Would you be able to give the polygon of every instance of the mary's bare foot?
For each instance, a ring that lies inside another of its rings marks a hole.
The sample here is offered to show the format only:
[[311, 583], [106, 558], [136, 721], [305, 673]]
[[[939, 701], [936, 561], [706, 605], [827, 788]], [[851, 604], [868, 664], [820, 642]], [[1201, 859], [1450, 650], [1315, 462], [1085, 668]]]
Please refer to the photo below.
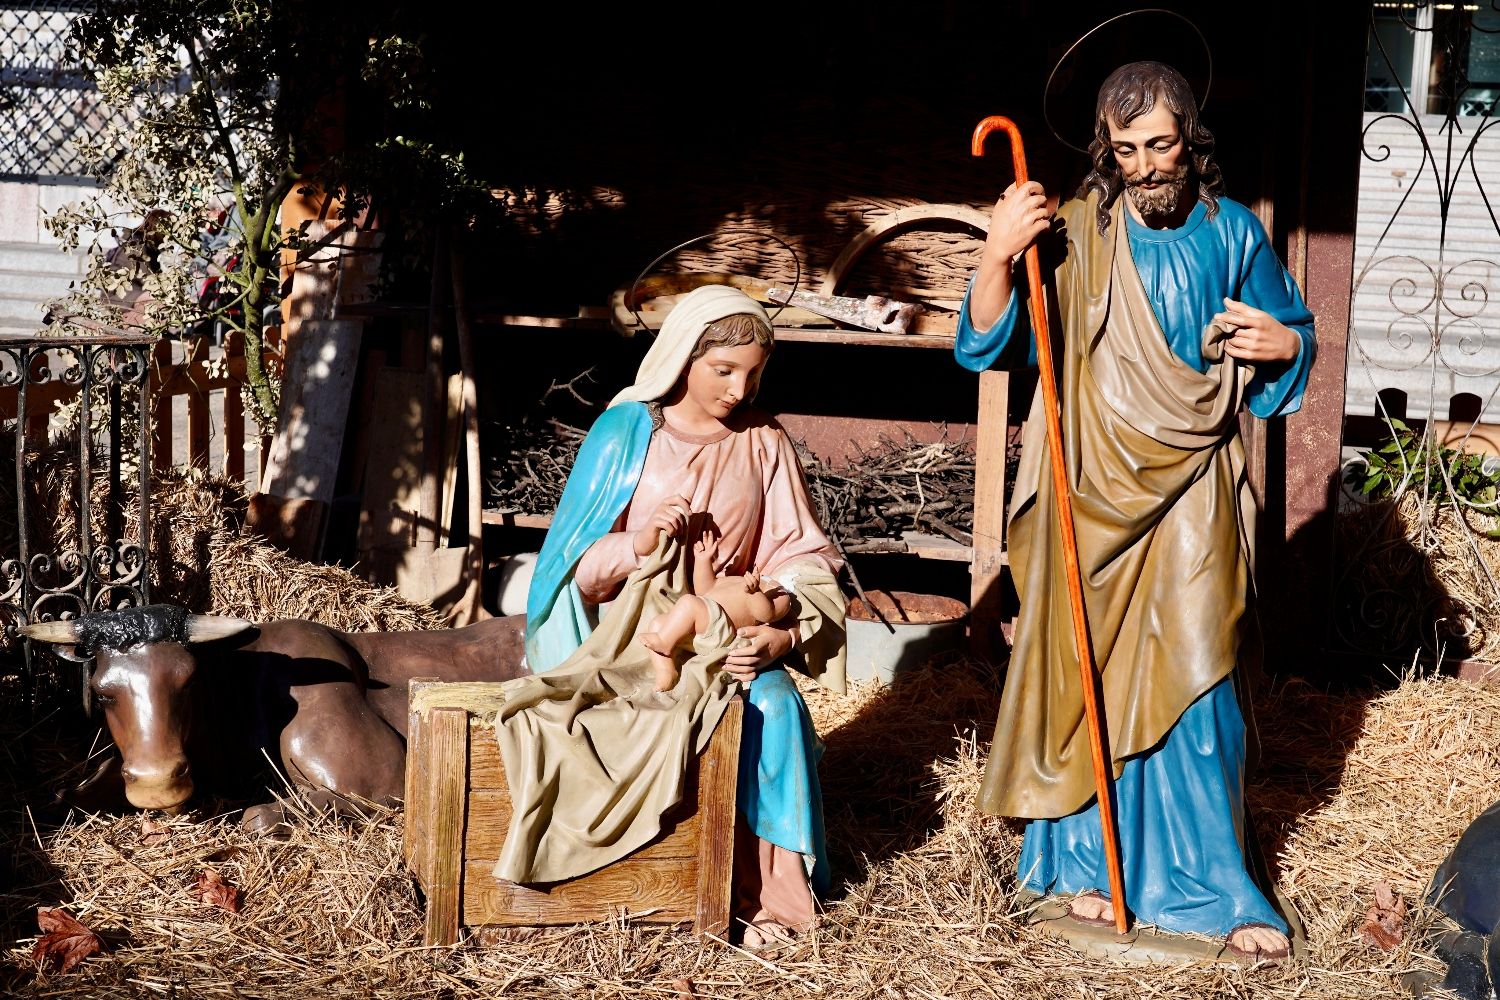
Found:
[[1077, 896], [1069, 903], [1069, 916], [1083, 923], [1101, 926], [1114, 926], [1112, 902], [1097, 891], [1088, 891]]
[[1229, 935], [1226, 943], [1229, 950], [1237, 955], [1254, 960], [1279, 960], [1287, 957], [1290, 952], [1290, 943], [1288, 937], [1279, 930], [1261, 923], [1248, 923], [1235, 928]]

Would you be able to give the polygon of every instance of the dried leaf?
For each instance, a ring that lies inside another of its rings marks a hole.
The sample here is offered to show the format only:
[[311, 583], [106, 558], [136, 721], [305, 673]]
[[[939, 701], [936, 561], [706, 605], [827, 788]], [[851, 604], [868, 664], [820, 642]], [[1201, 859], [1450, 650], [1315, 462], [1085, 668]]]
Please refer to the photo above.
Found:
[[1401, 942], [1404, 936], [1404, 926], [1407, 909], [1404, 899], [1387, 881], [1376, 883], [1374, 890], [1375, 899], [1367, 911], [1364, 922], [1359, 929], [1360, 937], [1366, 944], [1387, 951], [1394, 950]]
[[102, 942], [96, 934], [61, 908], [39, 907], [37, 911], [38, 926], [43, 933], [32, 949], [32, 959], [42, 971], [52, 967], [61, 974], [66, 974], [88, 957], [102, 952]]
[[672, 986], [680, 1000], [699, 1000], [693, 984], [690, 979], [684, 978], [680, 978], [673, 981]]
[[168, 823], [142, 815], [140, 830], [141, 834], [141, 845], [148, 846], [166, 840], [171, 836], [171, 829]]
[[241, 905], [241, 892], [215, 871], [206, 868], [196, 882], [193, 890], [199, 899], [206, 903], [217, 906], [233, 913], [238, 913]]

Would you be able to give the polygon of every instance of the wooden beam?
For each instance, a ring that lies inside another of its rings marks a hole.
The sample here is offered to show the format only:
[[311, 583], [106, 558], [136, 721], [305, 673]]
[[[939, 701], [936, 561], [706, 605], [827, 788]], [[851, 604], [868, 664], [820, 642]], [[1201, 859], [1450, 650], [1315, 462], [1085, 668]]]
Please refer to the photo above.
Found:
[[697, 879], [694, 931], [700, 939], [711, 935], [723, 938], [728, 931], [731, 913], [738, 755], [743, 713], [743, 699], [737, 696], [725, 712], [699, 764], [697, 818], [698, 822]]
[[423, 722], [425, 752], [418, 763], [421, 770], [417, 778], [426, 784], [429, 823], [425, 840], [427, 850], [431, 852], [427, 867], [425, 945], [452, 945], [458, 941], [462, 903], [463, 847], [466, 812], [466, 784], [469, 731], [468, 711], [458, 708], [434, 708]]
[[977, 655], [994, 659], [1005, 647], [1002, 633], [1001, 582], [1007, 560], [1004, 533], [1005, 511], [1005, 460], [1008, 435], [1009, 373], [994, 370], [981, 372], [979, 380], [978, 433], [976, 443], [975, 489], [973, 523], [973, 559], [971, 567], [970, 633], [971, 649]]

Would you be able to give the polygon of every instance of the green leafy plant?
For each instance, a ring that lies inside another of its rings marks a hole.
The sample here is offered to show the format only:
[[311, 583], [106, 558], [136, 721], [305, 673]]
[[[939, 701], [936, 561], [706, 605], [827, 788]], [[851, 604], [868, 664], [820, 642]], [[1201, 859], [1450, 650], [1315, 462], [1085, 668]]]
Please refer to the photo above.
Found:
[[[275, 427], [279, 382], [263, 348], [263, 329], [274, 314], [283, 253], [305, 258], [325, 248], [280, 220], [282, 205], [295, 192], [324, 193], [337, 200], [342, 221], [374, 212], [384, 235], [383, 262], [421, 259], [413, 244], [428, 241], [434, 228], [466, 224], [496, 205], [486, 186], [469, 175], [461, 150], [451, 148], [433, 100], [435, 79], [422, 31], [430, 9], [388, 0], [334, 6], [302, 0], [107, 0], [76, 18], [72, 36], [114, 116], [98, 134], [79, 138], [85, 155], [100, 166], [98, 195], [58, 210], [46, 221], [66, 249], [89, 248], [92, 266], [73, 296], [53, 309], [66, 326], [130, 326], [162, 335], [216, 324], [243, 335], [247, 403], [263, 431]], [[110, 240], [127, 244], [121, 228], [138, 219], [152, 220], [127, 235], [151, 237], [150, 249], [128, 260], [107, 253]], [[207, 274], [221, 283], [209, 301], [195, 291]]]
[[1485, 456], [1435, 446], [1430, 434], [1417, 431], [1400, 420], [1391, 420], [1392, 437], [1365, 453], [1345, 470], [1344, 481], [1355, 494], [1372, 501], [1388, 500], [1404, 492], [1416, 492], [1437, 505], [1453, 498], [1467, 506], [1492, 506], [1496, 504], [1500, 474], [1485, 471]]

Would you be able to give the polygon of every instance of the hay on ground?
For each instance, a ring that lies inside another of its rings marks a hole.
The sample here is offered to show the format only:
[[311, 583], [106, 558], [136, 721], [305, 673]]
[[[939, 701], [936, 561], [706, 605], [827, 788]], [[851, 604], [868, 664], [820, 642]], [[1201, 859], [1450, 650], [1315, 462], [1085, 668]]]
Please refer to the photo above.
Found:
[[[13, 872], [2, 915], [10, 937], [0, 987], [16, 996], [299, 996], [421, 998], [677, 997], [685, 979], [699, 997], [872, 998], [1146, 997], [1386, 998], [1400, 994], [1403, 973], [1438, 967], [1413, 932], [1390, 954], [1365, 945], [1357, 933], [1378, 881], [1389, 880], [1412, 905], [1464, 826], [1495, 799], [1500, 781], [1500, 691], [1448, 679], [1411, 677], [1387, 692], [1328, 694], [1294, 681], [1277, 687], [1257, 705], [1264, 760], [1249, 792], [1260, 835], [1284, 893], [1297, 904], [1309, 935], [1307, 964], [1230, 968], [1116, 966], [1086, 960], [1025, 923], [1014, 877], [1021, 827], [977, 812], [975, 801], [997, 702], [998, 676], [982, 664], [958, 661], [933, 666], [895, 688], [859, 687], [846, 699], [803, 686], [826, 751], [822, 767], [830, 839], [839, 885], [820, 929], [795, 948], [763, 959], [695, 941], [687, 931], [626, 921], [553, 930], [490, 946], [421, 947], [421, 907], [400, 857], [401, 813], [381, 811], [368, 826], [309, 819], [283, 844], [247, 838], [229, 816], [200, 824], [173, 819], [167, 837], [144, 838], [140, 816], [78, 818], [50, 831], [13, 809], [4, 827]], [[37, 973], [30, 961], [35, 906], [61, 904], [105, 937], [107, 951], [66, 976]], [[245, 891], [238, 916], [199, 902], [188, 890], [206, 867]], [[1433, 914], [1414, 906], [1413, 928], [1425, 928]]]

